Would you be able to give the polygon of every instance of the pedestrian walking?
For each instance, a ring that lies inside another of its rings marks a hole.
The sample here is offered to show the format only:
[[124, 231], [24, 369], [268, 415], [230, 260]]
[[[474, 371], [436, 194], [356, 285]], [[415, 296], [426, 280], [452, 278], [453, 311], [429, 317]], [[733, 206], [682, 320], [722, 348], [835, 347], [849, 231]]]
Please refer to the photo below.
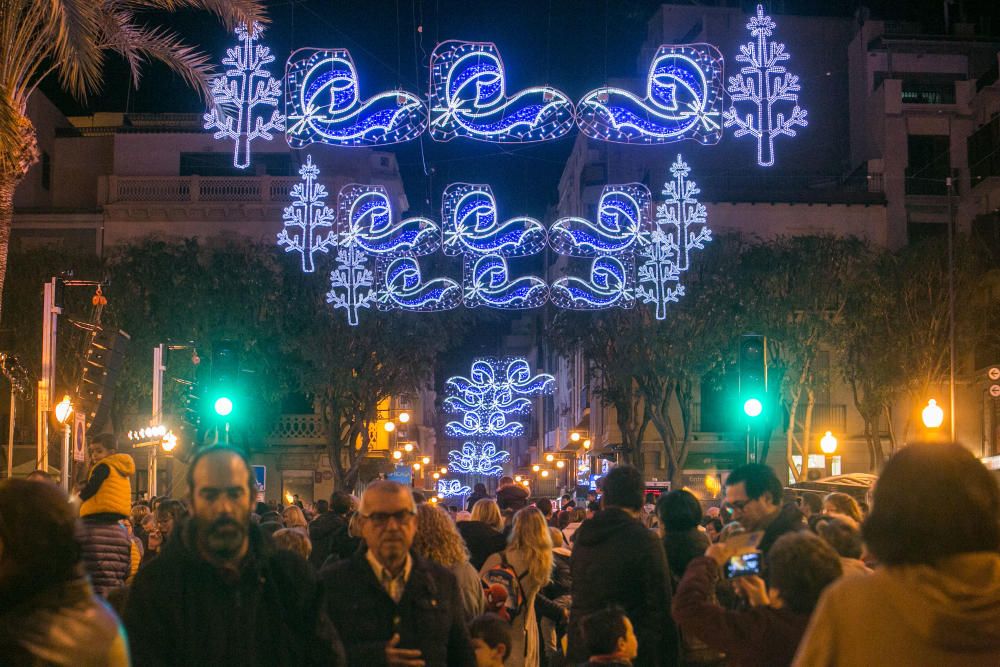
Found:
[[470, 563], [478, 571], [489, 556], [506, 548], [506, 538], [503, 533], [504, 527], [503, 517], [497, 504], [494, 500], [487, 498], [479, 500], [473, 508], [471, 521], [465, 521], [457, 524], [457, 528], [470, 552]]
[[413, 545], [413, 552], [422, 557], [446, 568], [454, 575], [458, 583], [466, 622], [484, 613], [485, 599], [478, 572], [469, 562], [469, 553], [454, 523], [440, 508], [425, 503], [417, 508], [417, 530]]

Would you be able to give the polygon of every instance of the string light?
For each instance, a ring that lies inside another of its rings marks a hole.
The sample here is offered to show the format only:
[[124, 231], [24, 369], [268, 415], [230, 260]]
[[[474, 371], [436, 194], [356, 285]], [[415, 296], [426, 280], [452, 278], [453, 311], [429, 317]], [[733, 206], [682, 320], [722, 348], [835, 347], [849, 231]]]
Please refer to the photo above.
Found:
[[386, 145], [409, 141], [418, 137], [427, 128], [427, 110], [420, 96], [403, 90], [384, 91], [366, 100], [361, 100], [359, 78], [350, 51], [343, 49], [299, 49], [292, 54], [286, 66], [285, 101], [289, 124], [286, 139], [291, 148], [300, 148], [315, 142], [348, 147]]
[[437, 482], [437, 491], [438, 497], [442, 499], [452, 497], [466, 496], [470, 494], [471, 490], [468, 486], [462, 485], [460, 481], [455, 479], [447, 480], [442, 479]]
[[278, 246], [286, 246], [286, 252], [296, 252], [301, 255], [303, 272], [311, 273], [315, 270], [314, 257], [317, 252], [328, 253], [331, 247], [336, 247], [337, 239], [332, 229], [336, 216], [335, 211], [326, 206], [324, 201], [328, 195], [324, 186], [316, 182], [320, 172], [317, 166], [312, 163], [311, 155], [307, 155], [306, 163], [298, 170], [303, 182], [294, 184], [291, 193], [294, 202], [283, 210], [284, 229], [277, 235]]
[[470, 377], [454, 376], [446, 380], [446, 388], [449, 394], [442, 403], [446, 412], [461, 415], [461, 421], [450, 421], [445, 426], [446, 434], [458, 437], [484, 438], [499, 437], [516, 437], [524, 432], [523, 423], [507, 420], [511, 414], [527, 414], [531, 409], [531, 402], [528, 397], [550, 393], [554, 390], [555, 380], [551, 374], [542, 373], [532, 376], [528, 362], [522, 358], [483, 358], [472, 363]]
[[690, 139], [706, 145], [719, 143], [722, 135], [721, 116], [723, 101], [723, 57], [715, 47], [707, 44], [661, 45], [653, 58], [646, 80], [646, 96], [641, 98], [630, 91], [615, 87], [602, 87], [587, 93], [578, 104], [577, 121], [582, 134], [597, 140], [621, 143], [657, 145]]
[[[204, 115], [204, 129], [216, 130], [213, 137], [217, 139], [227, 138], [234, 141], [234, 167], [241, 169], [247, 168], [251, 162], [251, 143], [257, 139], [272, 140], [274, 131], [285, 130], [285, 117], [277, 110], [281, 88], [280, 80], [274, 79], [265, 67], [275, 60], [269, 49], [256, 43], [263, 32], [263, 26], [255, 21], [249, 28], [246, 24], [237, 25], [235, 32], [240, 44], [233, 48], [229, 48], [221, 63], [229, 68], [222, 74], [211, 81], [212, 109]], [[259, 111], [257, 107], [272, 107], [270, 118], [265, 120], [266, 114]]]
[[497, 452], [495, 443], [486, 443], [478, 448], [474, 443], [468, 442], [463, 444], [462, 449], [449, 451], [448, 455], [449, 461], [449, 467], [452, 472], [464, 474], [475, 474], [489, 476], [500, 476], [503, 472], [502, 464], [510, 461], [510, 453], [503, 450]]
[[[790, 59], [783, 43], [767, 40], [773, 35], [776, 25], [770, 16], [765, 15], [763, 5], [757, 5], [756, 15], [750, 18], [746, 26], [755, 40], [743, 45], [735, 60], [745, 64], [740, 70], [740, 75], [730, 77], [728, 88], [732, 104], [723, 115], [725, 127], [734, 127], [736, 139], [747, 135], [755, 138], [757, 145], [757, 162], [761, 167], [774, 165], [774, 138], [783, 135], [796, 137], [796, 126], [807, 127], [807, 111], [798, 106], [798, 93], [801, 89], [798, 76], [790, 73], [782, 63]], [[748, 107], [748, 112], [738, 111], [737, 104]]]
[[506, 76], [499, 51], [494, 43], [450, 40], [437, 45], [431, 55], [429, 99], [431, 138], [437, 141], [449, 141], [457, 137], [497, 143], [519, 143], [551, 140], [565, 135], [572, 129], [575, 119], [574, 105], [565, 94], [548, 86], [530, 87], [510, 96], [506, 96]]

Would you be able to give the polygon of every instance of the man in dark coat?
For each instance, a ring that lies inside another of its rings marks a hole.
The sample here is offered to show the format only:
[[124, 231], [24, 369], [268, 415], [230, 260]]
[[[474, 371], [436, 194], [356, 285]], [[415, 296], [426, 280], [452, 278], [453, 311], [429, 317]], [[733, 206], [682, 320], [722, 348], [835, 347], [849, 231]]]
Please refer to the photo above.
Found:
[[330, 511], [322, 514], [309, 524], [309, 535], [313, 548], [308, 560], [319, 570], [328, 558], [334, 556], [334, 560], [351, 557], [358, 549], [360, 540], [349, 535], [349, 517], [352, 507], [351, 495], [336, 490], [330, 497]]
[[748, 532], [763, 531], [763, 536], [757, 547], [765, 555], [777, 539], [786, 533], [799, 531], [805, 528], [802, 512], [793, 502], [782, 507], [782, 484], [772, 469], [765, 464], [747, 464], [732, 470], [726, 481], [726, 504], [733, 512], [732, 519], [739, 522]]
[[165, 545], [161, 555], [138, 572], [123, 617], [136, 667], [154, 666], [225, 665], [248, 667], [278, 665], [344, 665], [343, 649], [322, 605], [322, 589], [306, 560], [288, 551], [274, 549], [250, 519], [253, 476], [244, 454], [236, 449], [221, 446], [203, 449], [193, 460], [187, 473], [192, 515], [174, 538]]
[[343, 635], [349, 665], [368, 666], [388, 665], [393, 666], [425, 665], [429, 667], [470, 667], [476, 664], [465, 622], [457, 580], [449, 571], [438, 565], [411, 554], [410, 550], [416, 531], [416, 507], [410, 489], [394, 482], [382, 481], [369, 486], [362, 497], [359, 509], [359, 526], [368, 550], [323, 568], [321, 577], [326, 588], [329, 617], [339, 626], [350, 630]]
[[644, 527], [639, 518], [643, 505], [643, 480], [640, 472], [632, 466], [617, 466], [606, 476], [603, 488], [603, 509], [576, 530], [571, 562], [572, 578], [572, 601], [569, 632], [569, 658], [574, 664], [586, 661], [588, 657], [580, 623], [585, 616], [611, 605], [621, 606], [634, 624], [640, 651], [634, 665], [644, 667], [660, 667], [677, 665], [679, 660], [679, 641], [676, 627], [670, 615], [671, 590], [667, 563], [663, 547], [656, 534]]
[[527, 489], [516, 483], [514, 479], [508, 476], [502, 476], [499, 481], [496, 497], [498, 506], [502, 512], [509, 509], [516, 511], [522, 509], [528, 505], [528, 499], [530, 495]]

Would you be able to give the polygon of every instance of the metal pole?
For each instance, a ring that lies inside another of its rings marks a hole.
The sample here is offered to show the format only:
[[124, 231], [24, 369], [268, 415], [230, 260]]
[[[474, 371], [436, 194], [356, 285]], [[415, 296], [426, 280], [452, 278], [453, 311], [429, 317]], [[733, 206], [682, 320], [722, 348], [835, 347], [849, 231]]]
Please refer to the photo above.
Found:
[[[152, 426], [159, 426], [162, 422], [162, 405], [163, 373], [165, 369], [163, 362], [164, 345], [160, 344], [153, 348], [152, 401]], [[148, 450], [148, 493], [150, 500], [157, 494], [157, 459], [159, 446], [154, 444]]]
[[62, 310], [55, 305], [56, 278], [53, 278], [44, 285], [43, 305], [41, 377], [39, 381], [36, 420], [36, 469], [48, 471], [48, 414], [53, 406], [56, 357], [56, 341], [57, 319]]
[[952, 177], [947, 177], [946, 182], [948, 194], [949, 223], [947, 237], [948, 267], [948, 307], [949, 329], [949, 385], [950, 405], [949, 422], [951, 443], [956, 441], [956, 407], [955, 392], [956, 388], [955, 379], [956, 356], [955, 335], [955, 299], [954, 276], [954, 235], [955, 219], [953, 203], [954, 185]]
[[13, 470], [14, 442], [16, 403], [16, 394], [13, 381], [11, 384], [10, 409], [10, 418], [8, 432], [8, 450], [7, 473], [7, 479], [12, 478]]
[[71, 429], [70, 425], [71, 415], [63, 426], [62, 460], [61, 483], [64, 491], [69, 493], [70, 483], [71, 452], [70, 445]]

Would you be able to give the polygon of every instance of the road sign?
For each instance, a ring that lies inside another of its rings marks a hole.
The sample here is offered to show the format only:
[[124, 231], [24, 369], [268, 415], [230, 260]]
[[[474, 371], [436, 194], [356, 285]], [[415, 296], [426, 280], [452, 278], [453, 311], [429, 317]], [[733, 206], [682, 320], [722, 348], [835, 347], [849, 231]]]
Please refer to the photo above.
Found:
[[991, 381], [995, 381], [1000, 380], [1000, 366], [993, 366], [988, 369], [987, 373], [988, 377]]
[[995, 398], [1000, 397], [1000, 385], [996, 384], [990, 385], [989, 391], [990, 395]]

